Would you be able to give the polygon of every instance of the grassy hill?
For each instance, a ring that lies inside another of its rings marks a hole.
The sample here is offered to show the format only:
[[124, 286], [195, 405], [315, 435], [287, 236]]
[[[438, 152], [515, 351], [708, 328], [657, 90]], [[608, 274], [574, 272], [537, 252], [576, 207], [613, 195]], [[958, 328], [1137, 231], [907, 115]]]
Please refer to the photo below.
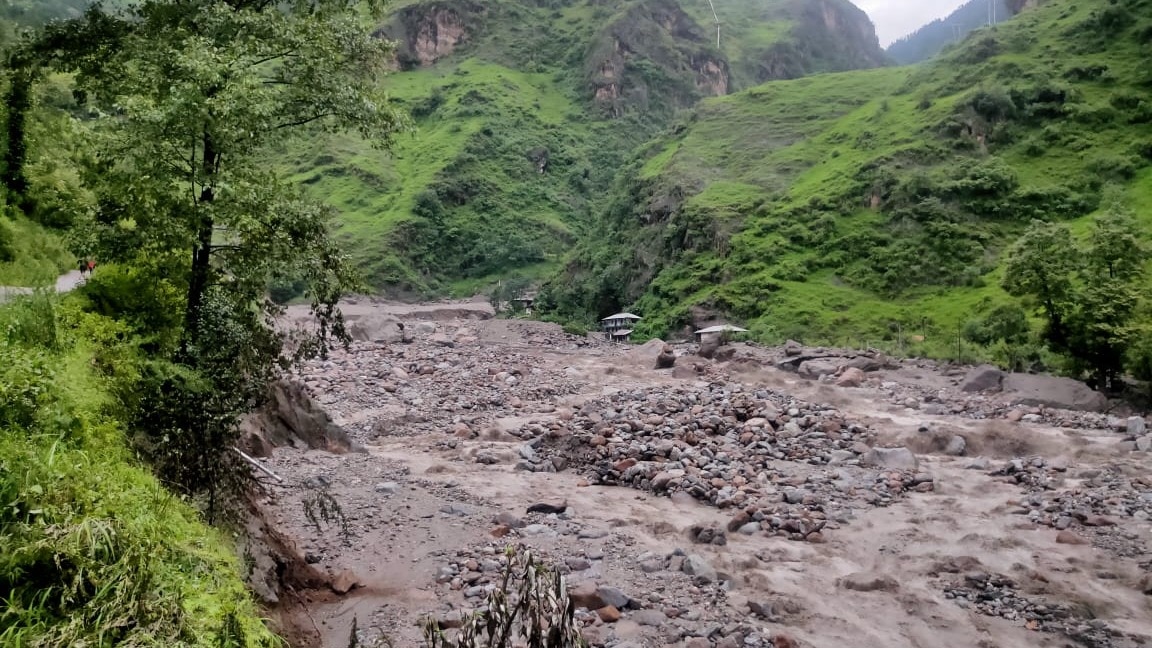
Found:
[[558, 315], [586, 320], [626, 306], [646, 316], [646, 333], [658, 334], [722, 316], [745, 324], [765, 341], [794, 337], [812, 341], [880, 340], [901, 331], [938, 339], [1005, 299], [998, 286], [1001, 252], [1033, 218], [1069, 221], [1080, 232], [1103, 203], [1121, 202], [1152, 222], [1152, 79], [1143, 63], [1152, 51], [1152, 1], [1080, 2], [1053, 0], [1002, 25], [980, 30], [935, 62], [916, 67], [833, 74], [766, 84], [729, 97], [707, 100], [669, 133], [646, 146], [624, 171], [597, 229], [545, 292], [544, 305]]
[[440, 0], [396, 3], [380, 32], [398, 42], [397, 72], [385, 81], [390, 94], [413, 114], [415, 130], [386, 155], [354, 141], [318, 135], [287, 143], [275, 162], [339, 212], [339, 233], [373, 287], [403, 293], [468, 292], [500, 276], [542, 277], [557, 270], [600, 210], [617, 173], [637, 147], [658, 133], [679, 113], [706, 97], [722, 95], [770, 78], [791, 78], [819, 71], [874, 67], [885, 60], [865, 14], [843, 0], [717, 1], [722, 46], [716, 48], [715, 19], [705, 0], [555, 0], [551, 2]]

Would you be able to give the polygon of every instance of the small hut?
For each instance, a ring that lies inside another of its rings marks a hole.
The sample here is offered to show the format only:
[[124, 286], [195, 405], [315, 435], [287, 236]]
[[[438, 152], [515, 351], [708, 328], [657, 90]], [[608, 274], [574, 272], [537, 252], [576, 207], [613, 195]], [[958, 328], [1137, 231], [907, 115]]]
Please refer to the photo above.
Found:
[[606, 333], [611, 341], [625, 343], [630, 342], [630, 337], [633, 331], [630, 329], [621, 329]]
[[727, 342], [732, 333], [745, 333], [749, 330], [743, 328], [727, 324], [706, 327], [695, 332], [696, 342], [702, 342], [706, 338], [715, 337], [719, 339], [722, 344]]
[[531, 291], [522, 293], [510, 300], [511, 306], [514, 310], [521, 311], [530, 316], [532, 315], [532, 310], [537, 294], [535, 291]]
[[630, 340], [630, 336], [635, 325], [642, 317], [626, 312], [624, 313], [618, 313], [602, 319], [600, 323], [601, 330], [605, 333], [610, 340], [618, 342], [626, 342]]

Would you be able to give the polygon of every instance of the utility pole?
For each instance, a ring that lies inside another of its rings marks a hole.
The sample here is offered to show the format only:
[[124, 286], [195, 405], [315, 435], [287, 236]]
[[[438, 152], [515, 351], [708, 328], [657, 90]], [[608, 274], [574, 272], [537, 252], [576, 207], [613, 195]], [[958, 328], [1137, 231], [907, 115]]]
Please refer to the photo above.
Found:
[[718, 18], [714, 5], [713, 0], [708, 0], [710, 8], [713, 14], [716, 27], [716, 46], [718, 50], [721, 45], [721, 24]]

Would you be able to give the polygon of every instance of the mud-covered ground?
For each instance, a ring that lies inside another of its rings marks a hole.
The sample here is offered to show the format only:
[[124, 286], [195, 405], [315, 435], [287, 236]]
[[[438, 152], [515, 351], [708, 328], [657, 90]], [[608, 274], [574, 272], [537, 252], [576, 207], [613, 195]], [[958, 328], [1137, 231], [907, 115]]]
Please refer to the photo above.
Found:
[[[342, 593], [317, 590], [292, 593], [294, 636], [301, 644], [347, 647], [354, 621], [364, 641], [386, 633], [397, 646], [419, 646], [421, 618], [447, 619], [478, 606], [500, 570], [502, 549], [510, 543], [527, 544], [566, 573], [586, 637], [593, 646], [810, 646], [814, 647], [1069, 646], [1152, 646], [1151, 476], [1148, 452], [1134, 449], [1145, 430], [1129, 411], [1089, 414], [1015, 405], [1003, 394], [960, 392], [965, 372], [922, 362], [880, 360], [857, 387], [838, 386], [836, 375], [813, 381], [775, 367], [785, 351], [740, 346], [724, 361], [703, 360], [691, 345], [678, 346], [676, 368], [655, 370], [655, 349], [626, 348], [571, 338], [549, 324], [485, 319], [482, 306], [451, 304], [448, 316], [432, 307], [398, 313], [408, 343], [364, 330], [352, 350], [306, 366], [297, 378], [366, 452], [342, 455], [283, 447], [264, 463], [285, 481], [270, 481], [264, 506], [269, 519]], [[320, 501], [335, 502], [340, 513], [316, 515]], [[360, 317], [388, 307], [363, 305]]]

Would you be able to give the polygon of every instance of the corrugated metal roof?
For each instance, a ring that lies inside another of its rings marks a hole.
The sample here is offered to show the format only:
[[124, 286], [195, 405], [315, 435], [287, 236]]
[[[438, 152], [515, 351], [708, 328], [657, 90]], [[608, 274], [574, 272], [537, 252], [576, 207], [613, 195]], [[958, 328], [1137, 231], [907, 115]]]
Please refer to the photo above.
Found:
[[638, 320], [642, 319], [641, 317], [630, 313], [620, 313], [604, 318], [600, 321], [605, 321], [617, 319], [625, 319]]
[[732, 332], [747, 332], [749, 330], [731, 325], [725, 324], [710, 327], [696, 331], [696, 334], [701, 334], [718, 333], [727, 331]]

